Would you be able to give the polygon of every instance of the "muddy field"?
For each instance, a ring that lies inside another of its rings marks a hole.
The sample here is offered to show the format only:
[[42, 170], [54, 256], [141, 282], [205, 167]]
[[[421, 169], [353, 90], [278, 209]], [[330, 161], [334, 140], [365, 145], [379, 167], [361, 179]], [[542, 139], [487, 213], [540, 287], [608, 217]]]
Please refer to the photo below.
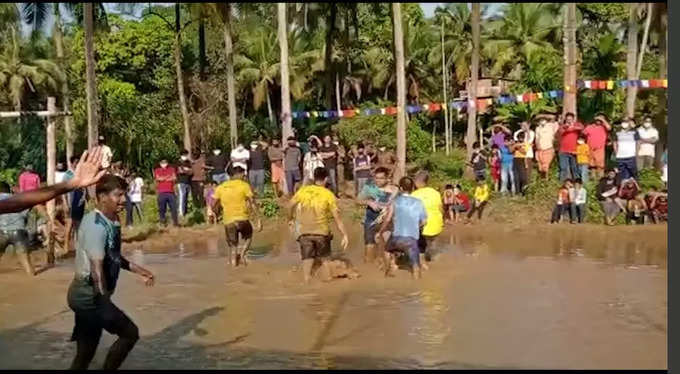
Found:
[[[250, 267], [234, 269], [225, 267], [224, 233], [218, 227], [172, 230], [139, 242], [127, 243], [124, 249], [129, 258], [143, 264], [156, 274], [157, 286], [148, 289], [130, 273], [123, 273], [113, 300], [138, 324], [142, 338], [121, 368], [133, 369], [248, 368], [356, 368], [462, 368], [663, 369], [667, 368], [667, 226], [617, 227], [560, 225], [527, 227], [497, 226], [457, 226], [448, 228], [436, 241], [437, 255], [421, 281], [412, 281], [407, 271], [399, 271], [396, 278], [385, 279], [373, 265], [361, 263], [363, 239], [360, 224], [352, 223], [348, 255], [361, 275], [359, 279], [302, 285], [296, 244], [284, 225], [270, 226], [255, 236]], [[76, 346], [68, 341], [73, 324], [73, 315], [66, 305], [66, 291], [73, 274], [73, 259], [67, 259], [34, 279], [27, 279], [14, 260], [5, 258], [0, 268], [0, 369], [51, 369], [68, 367]], [[113, 338], [105, 333], [91, 368], [100, 367]]]

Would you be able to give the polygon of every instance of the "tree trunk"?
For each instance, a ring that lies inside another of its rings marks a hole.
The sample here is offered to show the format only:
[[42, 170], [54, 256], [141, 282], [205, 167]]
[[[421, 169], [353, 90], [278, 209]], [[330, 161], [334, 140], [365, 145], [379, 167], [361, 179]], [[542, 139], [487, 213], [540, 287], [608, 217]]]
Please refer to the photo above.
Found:
[[86, 75], [87, 122], [88, 136], [88, 148], [92, 148], [97, 144], [98, 136], [98, 112], [97, 93], [95, 67], [94, 40], [94, 16], [93, 3], [84, 3], [84, 17], [85, 53]]
[[201, 8], [199, 16], [198, 33], [199, 70], [199, 79], [204, 82], [206, 78], [206, 72], [207, 60], [206, 56], [205, 33], [205, 20], [202, 8]]
[[[636, 3], [628, 3], [629, 10], [628, 31], [627, 56], [626, 64], [627, 78], [629, 80], [633, 80], [637, 79], [635, 75], [637, 69], [636, 62], [638, 46], [638, 23], [637, 10], [639, 5]], [[637, 87], [628, 85], [627, 89], [626, 102], [626, 117], [634, 118]]]
[[577, 54], [576, 31], [577, 27], [576, 22], [576, 3], [567, 3], [563, 23], [564, 62], [564, 85], [568, 90], [565, 89], [564, 96], [563, 115], [567, 113], [573, 113], [577, 116], [577, 91], [576, 87], [577, 73]]
[[[55, 125], [56, 117], [49, 116], [51, 117], [47, 117], [46, 137], [47, 159], [47, 185], [55, 185], [56, 151], [56, 136]], [[46, 202], [46, 208], [48, 219], [47, 257], [47, 261], [50, 265], [54, 263], [54, 237], [55, 205], [55, 200], [53, 199]], [[56, 112], [56, 97], [48, 97], [47, 102], [47, 110], [50, 112]]]
[[186, 101], [184, 86], [184, 81], [181, 63], [182, 59], [181, 52], [181, 34], [180, 3], [175, 3], [175, 32], [174, 55], [176, 75], [179, 100], [179, 103], [183, 121], [184, 134], [183, 139], [184, 149], [190, 152], [192, 151], [192, 142], [190, 128], [190, 123], [189, 114]]
[[470, 87], [468, 91], [468, 105], [467, 109], [468, 115], [468, 120], [466, 136], [466, 141], [467, 159], [469, 159], [472, 153], [473, 145], [476, 139], [477, 96], [477, 86], [479, 66], [480, 31], [480, 3], [471, 3], [471, 23], [473, 44], [473, 48], [471, 60], [471, 64]]
[[230, 4], [227, 4], [223, 22], [223, 28], [225, 47], [225, 51], [227, 74], [227, 87], [230, 130], [230, 140], [232, 148], [234, 148], [238, 142], [238, 136], [237, 117], [235, 91], [234, 69], [233, 58], [233, 50], [231, 28], [231, 8]]
[[275, 120], [272, 106], [271, 99], [269, 91], [269, 87], [267, 85], [266, 92], [266, 96], [268, 113], [268, 117], [271, 124], [276, 124]]
[[[441, 35], [442, 57], [442, 77], [443, 83], [444, 113], [445, 137], [445, 152], [447, 156], [450, 154], [451, 137], [449, 125], [448, 114], [447, 116], [448, 110], [447, 83], [447, 71], [445, 63], [446, 59], [444, 43], [444, 24], [442, 20], [441, 29]], [[434, 132], [433, 130], [433, 151], [436, 151], [435, 145]]]
[[[53, 35], [58, 63], [60, 68], [65, 71], [64, 57], [63, 40], [62, 23], [59, 11], [59, 5], [55, 4], [56, 9], [55, 14], [55, 26]], [[66, 160], [69, 170], [71, 167], [71, 158], [73, 155], [73, 149], [74, 141], [72, 131], [72, 116], [63, 116], [64, 123], [66, 150]], [[64, 112], [68, 112], [70, 107], [70, 98], [68, 85], [68, 81], [66, 79], [61, 86], [62, 104], [62, 108]]]
[[648, 38], [652, 15], [652, 10], [653, 8], [652, 3], [647, 3], [647, 12], [641, 45], [639, 52], [639, 55], [636, 70], [636, 79], [640, 79], [642, 65], [645, 52], [647, 45]]
[[338, 111], [341, 111], [341, 101], [340, 86], [339, 73], [336, 73], [335, 84], [335, 85], [336, 106]]
[[[659, 25], [658, 24], [659, 40], [659, 79], [667, 79], [667, 32], [668, 20], [667, 7], [666, 3], [656, 3], [657, 9]], [[661, 155], [663, 151], [664, 144], [667, 140], [667, 90], [657, 90], [658, 99], [657, 103], [665, 110], [659, 110], [654, 123], [659, 131], [660, 140], [656, 143], [655, 164], [658, 170], [661, 168]]]
[[326, 32], [324, 66], [326, 77], [326, 96], [327, 108], [333, 107], [332, 106], [333, 87], [334, 81], [332, 66], [332, 58], [333, 34], [335, 30], [335, 25], [337, 14], [337, 3], [330, 3], [330, 9], [327, 26], [328, 28]]
[[282, 134], [283, 142], [284, 144], [286, 139], [293, 134], [292, 126], [290, 94], [289, 79], [289, 67], [287, 31], [286, 3], [278, 3], [278, 35], [280, 50], [280, 65], [281, 87], [281, 108]]
[[397, 167], [394, 173], [394, 179], [397, 180], [406, 174], [406, 120], [405, 116], [406, 110], [406, 92], [405, 69], [404, 44], [403, 37], [401, 7], [401, 3], [392, 3], [394, 44], [396, 68], [397, 98], [397, 105], [399, 109], [397, 115]]

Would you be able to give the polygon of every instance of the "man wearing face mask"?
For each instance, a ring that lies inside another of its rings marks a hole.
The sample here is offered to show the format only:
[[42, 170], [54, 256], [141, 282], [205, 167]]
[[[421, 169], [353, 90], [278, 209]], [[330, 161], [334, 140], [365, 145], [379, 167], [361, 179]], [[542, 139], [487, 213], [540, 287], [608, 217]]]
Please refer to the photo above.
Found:
[[210, 170], [210, 175], [212, 180], [219, 184], [229, 179], [226, 171], [228, 161], [225, 155], [223, 155], [221, 149], [215, 148], [212, 155], [206, 159], [206, 169]]
[[252, 141], [250, 145], [250, 162], [249, 181], [256, 194], [261, 197], [264, 193], [265, 170], [264, 172], [265, 154], [263, 148], [260, 142], [256, 141]]
[[545, 115], [541, 115], [538, 125], [535, 131], [536, 158], [539, 172], [543, 178], [547, 179], [550, 166], [555, 154], [554, 147], [554, 143], [555, 135], [559, 128], [558, 123]]
[[636, 156], [638, 145], [639, 136], [637, 131], [634, 128], [635, 124], [631, 118], [622, 121], [620, 131], [616, 133], [616, 140], [613, 144], [619, 171], [620, 171], [622, 179], [627, 179], [631, 177], [637, 179], [637, 171]]
[[284, 166], [287, 192], [288, 196], [292, 196], [296, 191], [296, 185], [303, 180], [300, 171], [300, 163], [302, 159], [302, 153], [294, 136], [291, 136], [287, 138], [288, 144], [284, 151]]
[[178, 172], [177, 183], [178, 196], [179, 216], [182, 217], [186, 215], [189, 195], [191, 190], [192, 166], [189, 157], [189, 153], [187, 150], [183, 150], [180, 155], [180, 159], [178, 163]]
[[558, 156], [560, 169], [559, 174], [561, 184], [567, 179], [574, 179], [578, 177], [580, 173], [577, 166], [576, 157], [576, 149], [578, 136], [584, 128], [582, 124], [576, 121], [574, 113], [566, 113], [564, 122], [560, 127], [558, 131], [560, 139], [560, 144]]
[[248, 170], [248, 162], [250, 158], [250, 152], [246, 149], [242, 143], [238, 143], [235, 149], [232, 150], [230, 156], [232, 167], [241, 167], [247, 174]]
[[586, 139], [590, 154], [589, 157], [590, 166], [596, 179], [603, 176], [605, 165], [605, 148], [607, 140], [608, 132], [611, 131], [611, 126], [604, 114], [599, 114], [595, 117], [595, 121], [584, 129], [583, 135]]
[[337, 176], [337, 195], [342, 197], [343, 193], [345, 184], [345, 166], [347, 159], [347, 153], [345, 147], [341, 144], [337, 135], [333, 135], [333, 145], [335, 145], [337, 150], [337, 166], [336, 170]]
[[159, 218], [162, 225], [166, 225], [166, 211], [169, 206], [174, 226], [178, 226], [176, 203], [174, 191], [174, 183], [177, 178], [175, 168], [168, 165], [167, 159], [162, 159], [160, 162], [160, 166], [154, 170], [154, 177], [156, 182], [157, 200], [159, 211]]
[[322, 159], [324, 165], [329, 175], [329, 182], [331, 187], [331, 191], [337, 196], [338, 195], [337, 180], [337, 169], [338, 159], [337, 146], [332, 143], [331, 135], [326, 135], [323, 140], [323, 144], [319, 149], [319, 153]]
[[650, 117], [645, 117], [644, 119], [643, 126], [637, 130], [639, 138], [639, 148], [637, 154], [637, 164], [638, 170], [654, 167], [655, 153], [655, 145], [659, 139], [658, 130], [652, 125], [652, 121]]

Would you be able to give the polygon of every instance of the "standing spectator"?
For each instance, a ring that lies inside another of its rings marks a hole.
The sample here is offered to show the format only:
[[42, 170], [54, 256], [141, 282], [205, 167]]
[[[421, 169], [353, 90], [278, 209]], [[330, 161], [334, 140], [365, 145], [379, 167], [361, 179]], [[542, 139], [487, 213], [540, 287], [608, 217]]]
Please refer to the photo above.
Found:
[[127, 210], [127, 214], [126, 221], [127, 226], [131, 226], [133, 223], [133, 219], [134, 211], [136, 211], [140, 222], [143, 221], [142, 208], [143, 194], [143, 190], [144, 182], [142, 178], [137, 174], [135, 174], [129, 185], [128, 192], [129, 197], [130, 205]]
[[576, 218], [578, 223], [582, 223], [585, 219], [587, 196], [587, 192], [583, 185], [585, 183], [578, 177], [574, 182], [574, 186], [572, 190], [570, 190], [571, 214], [572, 219]]
[[544, 116], [539, 119], [539, 123], [535, 133], [536, 158], [538, 165], [539, 174], [543, 176], [546, 180], [548, 177], [548, 173], [550, 166], [555, 154], [554, 145], [555, 135], [560, 127], [557, 122], [550, 120], [550, 121]]
[[518, 141], [515, 142], [512, 147], [513, 155], [513, 168], [515, 184], [515, 192], [524, 195], [526, 187], [528, 186], [528, 170], [527, 163], [528, 153], [527, 149], [528, 145], [525, 141], [526, 133], [522, 133], [518, 134]]
[[55, 177], [54, 183], [56, 184], [64, 182], [64, 178], [66, 174], [66, 167], [64, 163], [65, 162], [58, 162], [56, 166]]
[[337, 146], [332, 143], [332, 139], [330, 135], [326, 135], [323, 140], [323, 145], [320, 147], [319, 152], [325, 167], [328, 172], [329, 176], [329, 180], [331, 187], [331, 191], [338, 197], [337, 175], [338, 153]]
[[645, 117], [643, 123], [642, 127], [637, 130], [639, 138], [639, 147], [637, 153], [637, 166], [638, 170], [654, 167], [655, 151], [655, 145], [659, 139], [658, 131], [652, 124], [651, 117]]
[[312, 184], [314, 183], [314, 170], [325, 167], [324, 162], [320, 153], [319, 152], [318, 145], [316, 141], [310, 142], [310, 147], [309, 151], [304, 155], [303, 168], [304, 172], [303, 181], [305, 185]]
[[[24, 210], [20, 212], [3, 214], [0, 215], [0, 259], [9, 245], [13, 246], [14, 251], [26, 273], [30, 276], [36, 275], [33, 265], [32, 265], [29, 253], [29, 236], [26, 227], [29, 210]], [[0, 201], [12, 197], [9, 185], [4, 182], [0, 182]]]
[[581, 134], [577, 141], [577, 162], [579, 170], [580, 178], [584, 184], [588, 182], [589, 176], [590, 156], [591, 154], [590, 149], [583, 136]]
[[495, 192], [499, 192], [500, 187], [501, 171], [501, 157], [500, 150], [498, 146], [494, 144], [491, 149], [491, 157], [489, 162], [490, 166], [494, 189]]
[[174, 167], [169, 166], [166, 159], [162, 159], [160, 162], [160, 167], [154, 170], [154, 177], [156, 182], [157, 198], [159, 213], [159, 217], [161, 225], [166, 225], [166, 211], [169, 206], [174, 226], [178, 226], [177, 210], [174, 189], [174, 184], [177, 178], [177, 175]]
[[616, 140], [613, 144], [619, 171], [621, 174], [622, 179], [637, 178], [637, 171], [636, 154], [639, 137], [634, 128], [635, 125], [631, 118], [622, 122], [620, 131], [616, 133]]
[[106, 169], [110, 167], [113, 156], [113, 153], [109, 146], [107, 145], [106, 144], [104, 136], [99, 136], [98, 139], [98, 144], [101, 148], [101, 152], [102, 158], [101, 164], [102, 168]]
[[505, 145], [505, 141], [507, 136], [511, 135], [511, 131], [507, 127], [502, 124], [494, 124], [490, 129], [492, 133], [491, 140], [491, 144], [496, 144], [499, 148]]
[[390, 176], [391, 178], [397, 160], [393, 152], [389, 150], [387, 150], [385, 146], [381, 146], [377, 155], [378, 167], [383, 167], [387, 168], [390, 172]]
[[333, 143], [337, 148], [337, 178], [337, 182], [338, 196], [342, 196], [344, 194], [345, 184], [345, 167], [347, 160], [347, 155], [346, 148], [339, 142], [339, 138], [335, 134], [333, 137]]
[[[595, 122], [585, 127], [582, 134], [585, 138], [590, 152], [589, 161], [590, 166], [593, 171], [593, 176], [596, 178], [600, 178], [604, 175], [605, 161], [605, 148], [607, 143], [608, 133], [612, 129], [605, 115], [600, 114], [595, 117]], [[587, 182], [587, 178], [581, 174], [581, 177], [586, 184]]]
[[226, 170], [228, 163], [227, 157], [223, 155], [221, 149], [215, 148], [212, 155], [206, 159], [206, 169], [210, 169], [210, 175], [212, 180], [219, 184], [229, 179]]
[[469, 164], [473, 169], [474, 174], [476, 180], [484, 180], [486, 177], [485, 173], [486, 169], [486, 157], [481, 150], [479, 142], [474, 142], [471, 157]]
[[513, 134], [513, 138], [515, 141], [519, 141], [520, 134], [524, 134], [524, 142], [526, 146], [526, 157], [525, 157], [526, 175], [527, 183], [531, 181], [531, 172], [533, 168], [534, 148], [533, 148], [536, 136], [535, 132], [531, 130], [531, 126], [529, 122], [525, 121], [521, 123], [521, 128]]
[[573, 179], [579, 175], [576, 160], [576, 149], [578, 136], [584, 128], [582, 124], [575, 121], [575, 117], [573, 113], [567, 113], [565, 116], [565, 121], [560, 127], [558, 131], [560, 138], [560, 145], [558, 157], [560, 170], [559, 174], [560, 182], [562, 183], [568, 179]]
[[189, 157], [189, 152], [186, 150], [182, 150], [178, 166], [178, 174], [177, 181], [178, 197], [179, 217], [185, 216], [187, 212], [188, 202], [191, 187], [192, 171], [192, 166]]
[[35, 190], [39, 188], [40, 184], [40, 178], [38, 174], [34, 172], [33, 168], [31, 164], [27, 164], [25, 167], [23, 172], [19, 175], [18, 180], [19, 188], [19, 192], [23, 192]]
[[291, 136], [287, 139], [288, 141], [287, 147], [284, 150], [284, 166], [287, 192], [288, 196], [292, 196], [297, 190], [296, 185], [303, 180], [300, 171], [300, 163], [302, 159], [302, 153], [297, 144], [295, 137]]
[[233, 168], [237, 166], [243, 168], [247, 175], [248, 169], [248, 162], [250, 158], [250, 152], [246, 149], [242, 143], [238, 143], [235, 149], [232, 150], [230, 154], [231, 166]]
[[516, 193], [515, 185], [513, 167], [514, 159], [513, 154], [511, 150], [512, 145], [512, 141], [506, 138], [504, 146], [500, 147], [501, 161], [501, 188], [500, 192], [504, 194], [510, 190], [513, 195]]
[[268, 147], [267, 153], [271, 166], [271, 181], [276, 196], [279, 198], [284, 191], [285, 176], [283, 166], [284, 152], [278, 139], [272, 139], [271, 146]]
[[365, 149], [363, 144], [359, 143], [357, 146], [357, 153], [353, 161], [353, 167], [355, 179], [355, 186], [356, 196], [361, 191], [370, 178], [371, 174], [371, 161], [369, 156], [364, 153]]
[[204, 153], [201, 151], [195, 151], [193, 155], [192, 167], [191, 190], [193, 198], [193, 202], [196, 207], [201, 208], [204, 206], [204, 199], [203, 194], [204, 184], [206, 179], [205, 170], [206, 165]]
[[249, 181], [256, 194], [256, 196], [261, 197], [264, 193], [265, 171], [264, 172], [265, 156], [263, 145], [257, 141], [252, 141], [250, 145], [250, 162]]
[[467, 222], [470, 222], [470, 220], [476, 211], [478, 217], [478, 221], [481, 221], [484, 208], [485, 208], [488, 203], [489, 197], [489, 190], [488, 186], [484, 180], [479, 180], [473, 194], [474, 200], [472, 208], [469, 211], [467, 217]]

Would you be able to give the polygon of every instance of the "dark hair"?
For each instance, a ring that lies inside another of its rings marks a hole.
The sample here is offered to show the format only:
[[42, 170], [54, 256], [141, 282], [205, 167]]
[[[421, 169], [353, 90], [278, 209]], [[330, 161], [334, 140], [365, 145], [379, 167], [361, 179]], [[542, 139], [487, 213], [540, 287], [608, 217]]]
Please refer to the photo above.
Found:
[[576, 184], [581, 184], [582, 186], [583, 182], [581, 178], [576, 178], [573, 182]]
[[189, 151], [185, 149], [179, 154], [184, 155], [188, 155], [189, 153]]
[[428, 183], [429, 179], [429, 174], [428, 172], [424, 170], [421, 170], [417, 172], [415, 176], [415, 180], [421, 181], [424, 183]]
[[414, 189], [414, 183], [413, 179], [407, 176], [406, 177], [402, 177], [399, 182], [399, 185], [402, 190], [409, 193], [413, 191]]
[[239, 175], [241, 175], [245, 173], [245, 169], [240, 166], [236, 166], [232, 168], [231, 173], [232, 176]]
[[581, 133], [581, 134], [578, 135], [578, 139], [581, 139], [585, 140], [586, 139], [585, 135]]
[[327, 178], [329, 174], [327, 170], [323, 167], [316, 167], [318, 168], [314, 169], [313, 175], [315, 183], [316, 182], [322, 182]]
[[293, 136], [289, 136], [287, 139], [287, 141], [294, 141], [297, 139]]
[[518, 139], [520, 140], [524, 140], [525, 138], [525, 133], [523, 132], [519, 132], [517, 135]]
[[473, 148], [478, 148], [480, 147], [480, 143], [478, 142], [474, 142], [473, 144]]
[[570, 117], [575, 118], [575, 114], [571, 112], [569, 112], [565, 114], [565, 118]]
[[365, 147], [363, 143], [358, 143], [357, 145], [357, 149], [364, 149]]
[[70, 163], [73, 164], [77, 163], [77, 161], [78, 163], [80, 158], [77, 156], [72, 156], [70, 159]]
[[383, 174], [386, 176], [390, 175], [389, 174], [389, 169], [388, 169], [384, 167], [379, 167], [375, 169], [374, 174], [375, 175], [379, 174]]
[[11, 192], [11, 188], [9, 184], [8, 183], [3, 181], [4, 182], [0, 182], [0, 192], [3, 193], [9, 193]]
[[563, 187], [567, 182], [571, 182], [569, 183], [573, 182], [572, 179], [568, 179], [570, 178], [566, 179], [565, 179], [563, 183]]
[[447, 184], [445, 187], [445, 189], [453, 189], [453, 186], [451, 184]]
[[499, 149], [499, 146], [497, 144], [493, 144], [491, 148], [492, 149]]
[[462, 188], [460, 184], [456, 184], [455, 187], [456, 188], [460, 190], [462, 190]]
[[99, 181], [96, 186], [96, 194], [97, 196], [110, 193], [116, 189], [127, 190], [128, 185], [125, 180], [117, 176], [111, 174], [107, 174], [102, 177]]

